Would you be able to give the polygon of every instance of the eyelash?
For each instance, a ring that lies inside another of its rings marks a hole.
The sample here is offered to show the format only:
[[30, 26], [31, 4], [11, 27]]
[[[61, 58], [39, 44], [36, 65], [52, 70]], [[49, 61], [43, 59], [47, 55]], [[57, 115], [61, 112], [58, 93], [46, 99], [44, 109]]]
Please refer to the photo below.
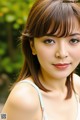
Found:
[[[69, 43], [75, 45], [80, 42], [80, 40], [75, 38], [74, 38], [70, 40]], [[56, 42], [52, 39], [45, 39], [43, 42], [46, 44], [54, 44]]]
[[71, 39], [69, 42], [72, 44], [76, 44], [80, 42], [80, 40], [76, 39]]
[[55, 42], [55, 41], [51, 39], [47, 39], [43, 41], [45, 44], [54, 44]]

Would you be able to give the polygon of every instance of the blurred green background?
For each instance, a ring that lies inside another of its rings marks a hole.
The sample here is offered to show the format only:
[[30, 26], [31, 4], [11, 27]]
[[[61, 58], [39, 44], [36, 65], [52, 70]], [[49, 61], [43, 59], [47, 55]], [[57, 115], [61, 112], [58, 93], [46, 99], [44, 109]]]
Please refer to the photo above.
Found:
[[[12, 84], [16, 81], [17, 77], [22, 65], [23, 60], [23, 56], [21, 55], [20, 42], [20, 38], [19, 38], [24, 27], [24, 25], [26, 21], [29, 11], [35, 0], [1, 0], [0, 3], [0, 103], [4, 103], [6, 100], [9, 93], [9, 88], [10, 84]], [[80, 69], [79, 65], [77, 69], [77, 74], [80, 74], [79, 71], [79, 67]]]
[[22, 65], [23, 60], [23, 56], [21, 55], [20, 42], [20, 37], [25, 23], [30, 9], [35, 0], [4, 0], [0, 1], [0, 103], [5, 103], [6, 100], [9, 93], [9, 89], [11, 84], [12, 84], [16, 81], [17, 77]]

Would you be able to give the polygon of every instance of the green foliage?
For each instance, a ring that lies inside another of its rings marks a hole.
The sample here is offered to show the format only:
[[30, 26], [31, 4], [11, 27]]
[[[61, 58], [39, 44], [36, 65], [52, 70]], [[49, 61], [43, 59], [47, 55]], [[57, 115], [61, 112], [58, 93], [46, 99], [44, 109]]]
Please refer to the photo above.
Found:
[[18, 43], [21, 32], [25, 23], [30, 9], [34, 1], [35, 0], [4, 0], [0, 1], [0, 74], [3, 73], [5, 73], [11, 76], [11, 74], [19, 73], [18, 72], [18, 71], [21, 67], [22, 66], [23, 56], [21, 54], [20, 47], [18, 47]]
[[7, 48], [6, 44], [0, 41], [0, 56], [4, 55]]
[[18, 29], [20, 25], [24, 24], [25, 20], [26, 21], [28, 13], [33, 3], [33, 0], [4, 0], [0, 2], [0, 15], [1, 19], [0, 17], [0, 22], [6, 22], [10, 23], [14, 22], [13, 27], [16, 29]]

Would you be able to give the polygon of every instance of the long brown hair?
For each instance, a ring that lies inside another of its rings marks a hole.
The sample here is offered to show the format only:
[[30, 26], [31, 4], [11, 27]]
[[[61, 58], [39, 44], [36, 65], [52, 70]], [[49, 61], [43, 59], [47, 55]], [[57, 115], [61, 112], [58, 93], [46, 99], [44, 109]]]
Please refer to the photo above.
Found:
[[[30, 46], [30, 40], [34, 40], [34, 37], [39, 37], [47, 35], [45, 34], [50, 35], [55, 34], [55, 32], [58, 37], [65, 37], [71, 34], [76, 24], [73, 19], [74, 19], [75, 16], [77, 20], [80, 24], [80, 7], [78, 3], [72, 3], [67, 0], [67, 2], [64, 0], [37, 0], [34, 4], [29, 14], [25, 28], [22, 34], [21, 45], [22, 43], [22, 49], [24, 56], [24, 64], [22, 68], [21, 72], [17, 81], [17, 82], [30, 76], [32, 76], [33, 79], [35, 84], [41, 89], [47, 92], [49, 91], [40, 83], [38, 76], [38, 72], [40, 68], [40, 64], [39, 63], [36, 55], [32, 55], [32, 52]], [[68, 90], [67, 94], [66, 99], [70, 98], [72, 95], [72, 89], [74, 89], [73, 84], [73, 73], [72, 73], [67, 77], [66, 84]]]

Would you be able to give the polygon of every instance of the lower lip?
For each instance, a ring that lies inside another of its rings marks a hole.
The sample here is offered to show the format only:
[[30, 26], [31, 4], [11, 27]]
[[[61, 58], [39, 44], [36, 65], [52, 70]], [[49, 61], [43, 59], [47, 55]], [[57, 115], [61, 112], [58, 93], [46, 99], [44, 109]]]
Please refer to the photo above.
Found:
[[68, 68], [70, 64], [65, 64], [67, 65], [54, 65], [57, 69], [62, 70], [64, 70]]

